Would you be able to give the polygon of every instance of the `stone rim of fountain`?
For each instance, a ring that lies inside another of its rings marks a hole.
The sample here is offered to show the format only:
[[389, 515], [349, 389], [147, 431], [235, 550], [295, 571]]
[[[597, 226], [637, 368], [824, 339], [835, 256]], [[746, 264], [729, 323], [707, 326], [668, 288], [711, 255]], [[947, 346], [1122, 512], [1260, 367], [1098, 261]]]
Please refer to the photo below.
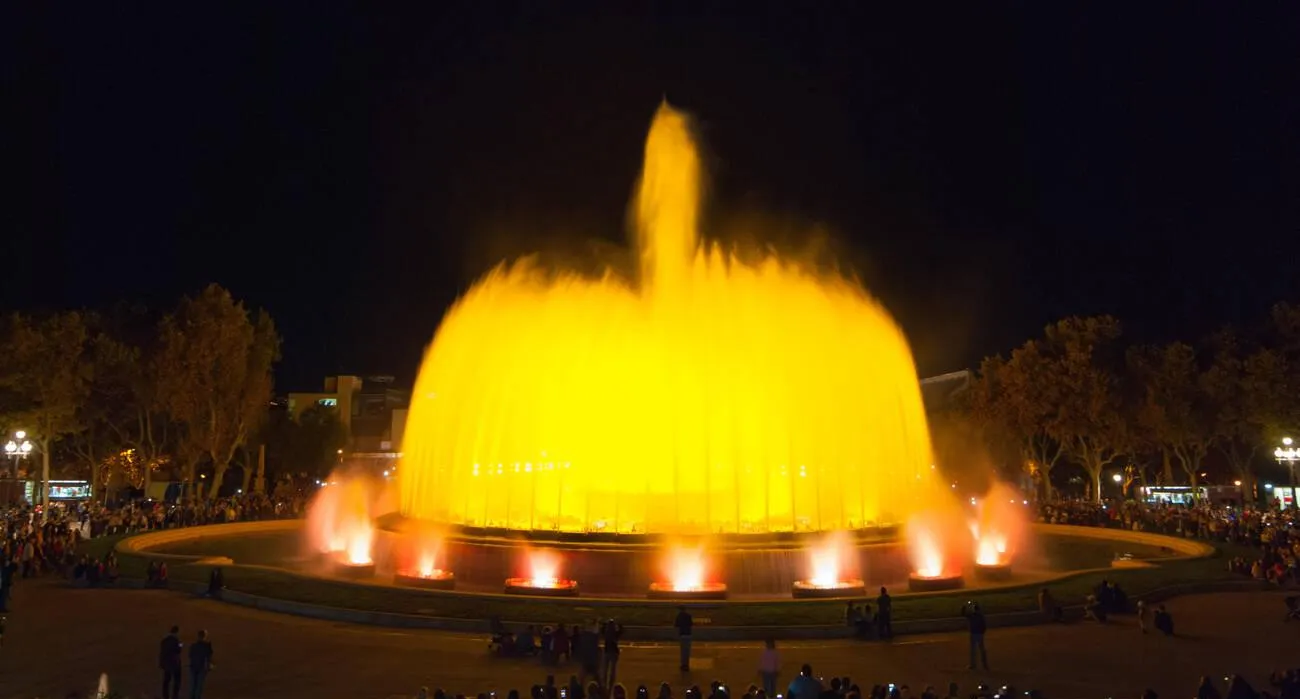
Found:
[[646, 595], [648, 599], [657, 600], [679, 600], [684, 601], [725, 600], [728, 596], [728, 589], [726, 583], [716, 582], [707, 582], [689, 589], [675, 589], [672, 582], [653, 582], [648, 586]]
[[837, 581], [833, 586], [818, 585], [809, 580], [796, 580], [791, 587], [791, 594], [794, 599], [822, 599], [846, 597], [862, 597], [866, 595], [866, 586], [864, 581], [860, 579], [845, 579]]
[[580, 594], [579, 584], [576, 580], [564, 579], [558, 579], [555, 586], [539, 586], [532, 584], [532, 578], [516, 577], [506, 578], [504, 585], [504, 593], [511, 595], [542, 597], [574, 597]]

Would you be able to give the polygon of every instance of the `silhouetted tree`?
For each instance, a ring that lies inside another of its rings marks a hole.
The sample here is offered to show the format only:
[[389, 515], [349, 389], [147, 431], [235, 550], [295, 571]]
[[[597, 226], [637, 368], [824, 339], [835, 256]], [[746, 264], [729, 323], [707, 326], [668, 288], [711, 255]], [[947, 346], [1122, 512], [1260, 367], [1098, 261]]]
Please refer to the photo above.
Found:
[[165, 318], [160, 329], [161, 349], [157, 363], [159, 399], [172, 419], [183, 426], [181, 452], [190, 455], [185, 466], [191, 483], [198, 453], [209, 458], [214, 472], [208, 495], [215, 498], [235, 452], [258, 430], [271, 400], [271, 367], [279, 356], [279, 340], [270, 317], [264, 311], [251, 314], [224, 289], [212, 284], [196, 297], [183, 299], [175, 313]]
[[1216, 420], [1210, 378], [1201, 368], [1194, 348], [1180, 341], [1162, 346], [1140, 346], [1128, 348], [1127, 362], [1139, 391], [1135, 417], [1137, 426], [1145, 437], [1162, 455], [1164, 464], [1176, 460], [1194, 487], [1198, 482], [1202, 463], [1215, 439]]
[[41, 480], [43, 485], [36, 497], [43, 503], [47, 501], [51, 451], [56, 442], [82, 429], [78, 414], [88, 397], [93, 367], [88, 355], [88, 334], [83, 316], [76, 312], [63, 312], [41, 318], [14, 314], [5, 320], [0, 348], [4, 369], [0, 374], [0, 402], [10, 429], [24, 429], [28, 434], [27, 438], [35, 445], [41, 459]]

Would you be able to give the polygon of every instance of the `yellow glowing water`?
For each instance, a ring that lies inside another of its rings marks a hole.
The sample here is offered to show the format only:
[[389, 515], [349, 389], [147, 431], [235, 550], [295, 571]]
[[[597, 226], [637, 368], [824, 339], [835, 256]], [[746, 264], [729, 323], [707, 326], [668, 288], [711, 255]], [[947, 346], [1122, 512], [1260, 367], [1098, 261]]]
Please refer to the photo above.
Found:
[[646, 143], [644, 169], [634, 207], [641, 271], [637, 281], [549, 274], [523, 263], [500, 266], [477, 283], [448, 311], [425, 357], [414, 391], [400, 469], [400, 508], [406, 516], [465, 525], [570, 531], [713, 533], [829, 530], [900, 521], [940, 493], [931, 477], [930, 442], [912, 357], [904, 336], [885, 310], [851, 279], [820, 275], [772, 256], [751, 266], [715, 245], [700, 245], [697, 225], [701, 176], [698, 154], [685, 117], [664, 104], [656, 115]]

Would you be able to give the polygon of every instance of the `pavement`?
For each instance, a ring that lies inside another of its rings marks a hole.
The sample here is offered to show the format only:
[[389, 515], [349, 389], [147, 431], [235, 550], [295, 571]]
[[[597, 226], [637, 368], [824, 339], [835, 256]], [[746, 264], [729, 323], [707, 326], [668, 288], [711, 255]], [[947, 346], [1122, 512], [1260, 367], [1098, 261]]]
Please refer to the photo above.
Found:
[[[544, 668], [532, 659], [498, 659], [487, 655], [485, 635], [378, 628], [275, 614], [166, 591], [73, 589], [53, 580], [19, 581], [0, 654], [0, 699], [90, 697], [101, 673], [107, 673], [113, 690], [131, 698], [158, 696], [161, 678], [156, 666], [158, 642], [173, 623], [188, 644], [200, 628], [208, 630], [215, 649], [215, 668], [209, 676], [205, 697], [219, 699], [375, 698], [412, 697], [421, 685], [469, 695], [494, 689], [502, 698], [512, 688], [526, 690], [552, 672], [563, 681], [576, 667]], [[1252, 592], [1186, 596], [1168, 602], [1179, 632], [1175, 638], [1140, 633], [1132, 616], [1103, 625], [1081, 623], [990, 630], [986, 641], [993, 671], [967, 671], [967, 637], [963, 632], [901, 636], [893, 642], [797, 641], [778, 643], [783, 659], [783, 686], [805, 661], [824, 677], [848, 675], [863, 686], [892, 682], [911, 685], [914, 698], [928, 683], [942, 689], [950, 680], [960, 683], [964, 695], [981, 682], [1042, 690], [1049, 699], [1100, 699], [1137, 696], [1148, 687], [1166, 698], [1191, 696], [1202, 673], [1217, 677], [1240, 672], [1260, 690], [1272, 669], [1299, 665], [1300, 623], [1283, 624], [1284, 592]], [[677, 646], [670, 643], [626, 643], [619, 669], [619, 681], [632, 686], [670, 681], [678, 697], [685, 686], [720, 678], [736, 686], [757, 682], [756, 666], [761, 643], [696, 643], [691, 674], [677, 672]]]

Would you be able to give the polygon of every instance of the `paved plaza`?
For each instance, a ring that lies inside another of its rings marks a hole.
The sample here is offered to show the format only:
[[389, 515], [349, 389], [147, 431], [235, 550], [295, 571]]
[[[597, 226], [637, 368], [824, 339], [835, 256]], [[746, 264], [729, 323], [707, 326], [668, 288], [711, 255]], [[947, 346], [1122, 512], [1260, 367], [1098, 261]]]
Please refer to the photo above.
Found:
[[[158, 642], [171, 624], [179, 624], [186, 644], [200, 628], [209, 630], [215, 647], [215, 668], [208, 680], [206, 696], [216, 699], [381, 698], [412, 696], [421, 685], [465, 693], [529, 688], [549, 672], [531, 660], [504, 660], [488, 657], [483, 636], [365, 627], [270, 614], [164, 591], [71, 589], [54, 581], [19, 581], [0, 657], [0, 698], [89, 696], [101, 672], [108, 672], [113, 689], [129, 697], [155, 697], [161, 687], [156, 666]], [[954, 679], [966, 692], [981, 680], [1043, 690], [1050, 699], [1135, 697], [1148, 686], [1167, 699], [1192, 695], [1198, 675], [1240, 672], [1261, 689], [1271, 669], [1299, 664], [1300, 623], [1284, 624], [1282, 593], [1241, 593], [1183, 597], [1171, 602], [1180, 637], [1142, 636], [1131, 617], [1107, 625], [1079, 624], [991, 630], [987, 640], [993, 673], [966, 671], [966, 635], [954, 633], [902, 637], [893, 643], [811, 642], [781, 643], [786, 681], [804, 661], [826, 677], [848, 675], [862, 685], [892, 681], [911, 685], [915, 697], [927, 683], [941, 688]], [[676, 688], [721, 677], [734, 685], [755, 682], [759, 643], [699, 643], [691, 675], [676, 672], [676, 645], [628, 643], [620, 665], [619, 680], [630, 685], [670, 680]], [[574, 668], [566, 666], [549, 670], [565, 680]]]

